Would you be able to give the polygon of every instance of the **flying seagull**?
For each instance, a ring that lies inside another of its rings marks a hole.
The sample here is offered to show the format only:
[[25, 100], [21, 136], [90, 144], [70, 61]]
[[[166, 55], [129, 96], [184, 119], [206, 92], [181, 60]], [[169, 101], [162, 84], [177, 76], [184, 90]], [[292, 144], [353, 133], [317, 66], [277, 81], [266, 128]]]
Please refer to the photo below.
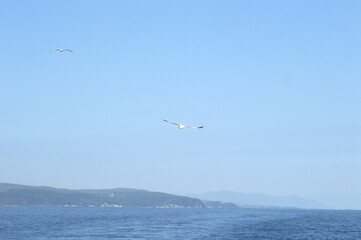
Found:
[[173, 124], [178, 128], [180, 129], [191, 128], [196, 128], [200, 129], [204, 127], [205, 126], [193, 126], [181, 124], [174, 122], [163, 119], [163, 121]]
[[73, 51], [71, 49], [65, 48], [57, 48], [52, 51], [55, 51], [61, 52], [68, 51], [73, 53]]

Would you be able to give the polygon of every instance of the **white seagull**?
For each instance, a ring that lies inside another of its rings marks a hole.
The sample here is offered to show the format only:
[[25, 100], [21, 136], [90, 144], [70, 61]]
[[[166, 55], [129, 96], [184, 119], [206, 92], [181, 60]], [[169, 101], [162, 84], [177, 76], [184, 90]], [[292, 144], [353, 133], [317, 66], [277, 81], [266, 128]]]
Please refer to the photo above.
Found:
[[193, 126], [181, 124], [174, 122], [163, 119], [163, 121], [173, 124], [179, 129], [192, 128], [196, 128], [200, 129], [205, 127], [203, 126]]
[[70, 49], [66, 48], [57, 48], [52, 51], [55, 51], [61, 52], [68, 51], [72, 53], [74, 52]]

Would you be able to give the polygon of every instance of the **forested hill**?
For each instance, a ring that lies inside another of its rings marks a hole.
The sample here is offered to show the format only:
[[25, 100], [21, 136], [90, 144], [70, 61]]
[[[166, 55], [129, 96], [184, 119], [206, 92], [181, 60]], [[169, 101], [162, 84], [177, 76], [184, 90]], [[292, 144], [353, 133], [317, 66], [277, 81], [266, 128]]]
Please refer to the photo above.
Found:
[[[0, 185], [0, 205], [31, 206], [51, 206], [74, 207], [140, 207], [163, 208], [201, 208], [210, 207], [210, 205], [203, 202], [199, 199], [151, 191], [124, 188], [97, 190], [72, 190], [47, 187], [37, 187], [4, 183]], [[224, 205], [221, 203], [214, 202], [213, 207], [237, 207], [234, 205]]]

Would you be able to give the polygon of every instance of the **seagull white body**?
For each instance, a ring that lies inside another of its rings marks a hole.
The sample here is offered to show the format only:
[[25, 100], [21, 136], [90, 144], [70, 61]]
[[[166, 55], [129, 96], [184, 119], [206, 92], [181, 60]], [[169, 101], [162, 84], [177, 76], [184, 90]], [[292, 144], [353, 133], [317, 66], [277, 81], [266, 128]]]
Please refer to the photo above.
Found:
[[170, 121], [164, 119], [162, 120], [168, 123], [170, 123], [174, 125], [179, 129], [192, 128], [197, 128], [199, 129], [205, 127], [203, 126], [194, 126], [186, 125]]
[[73, 51], [71, 49], [65, 48], [57, 48], [52, 51], [55, 51], [61, 52], [68, 51], [73, 53]]

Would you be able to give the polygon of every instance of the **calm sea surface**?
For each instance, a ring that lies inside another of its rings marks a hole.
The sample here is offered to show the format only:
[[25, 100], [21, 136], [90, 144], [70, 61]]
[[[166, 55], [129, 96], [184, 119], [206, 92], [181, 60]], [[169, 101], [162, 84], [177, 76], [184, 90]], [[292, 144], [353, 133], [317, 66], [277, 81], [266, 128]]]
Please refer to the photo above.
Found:
[[61, 208], [39, 207], [0, 207], [0, 240], [17, 239], [23, 240], [58, 239], [64, 240], [77, 239], [85, 240], [96, 239], [208, 239], [319, 239], [361, 239], [361, 211], [337, 211], [315, 210], [288, 210], [240, 209], [121, 209], [99, 208]]

